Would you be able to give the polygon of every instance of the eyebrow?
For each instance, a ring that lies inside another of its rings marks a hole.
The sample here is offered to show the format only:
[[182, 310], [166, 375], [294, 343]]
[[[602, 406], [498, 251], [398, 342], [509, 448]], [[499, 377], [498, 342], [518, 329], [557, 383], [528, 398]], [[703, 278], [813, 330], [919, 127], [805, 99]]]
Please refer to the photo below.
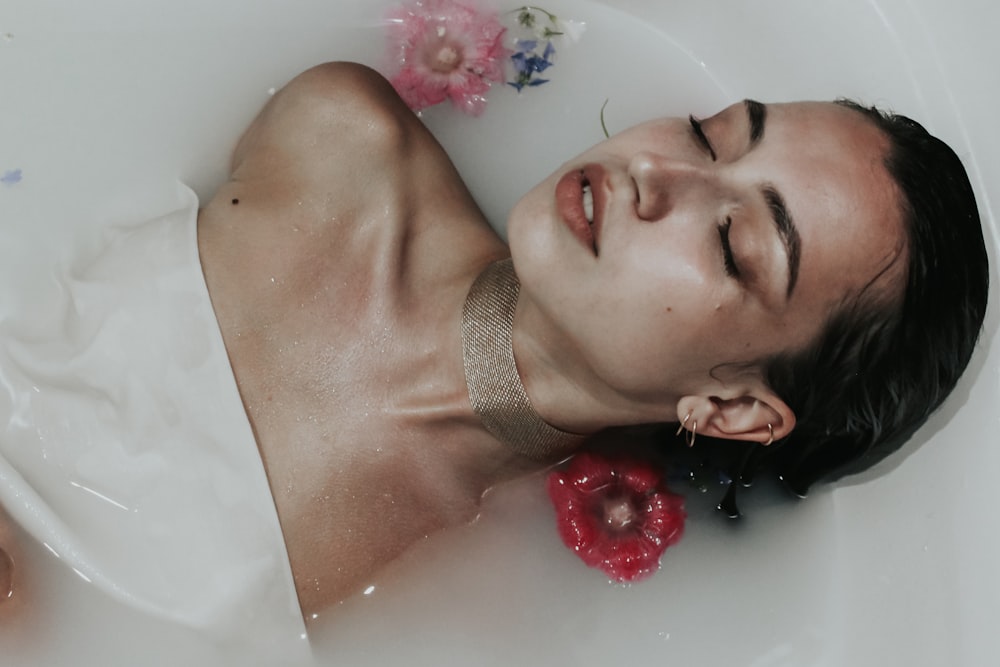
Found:
[[797, 281], [799, 270], [801, 251], [801, 239], [797, 229], [781, 195], [772, 185], [767, 184], [761, 187], [761, 193], [767, 203], [773, 221], [784, 247], [788, 263], [788, 283], [786, 291], [786, 300], [791, 297]]
[[750, 148], [754, 147], [763, 139], [766, 120], [766, 106], [760, 102], [750, 99], [745, 99], [743, 102], [748, 119], [749, 128]]
[[[788, 282], [786, 290], [786, 300], [790, 298], [796, 285], [799, 271], [801, 252], [801, 238], [782, 196], [773, 185], [766, 184], [761, 187], [761, 193], [768, 207], [776, 229], [784, 247], [788, 263]], [[764, 135], [766, 124], [767, 109], [765, 105], [752, 99], [746, 99], [743, 103], [747, 115], [749, 130], [749, 141], [751, 150], [759, 144]]]

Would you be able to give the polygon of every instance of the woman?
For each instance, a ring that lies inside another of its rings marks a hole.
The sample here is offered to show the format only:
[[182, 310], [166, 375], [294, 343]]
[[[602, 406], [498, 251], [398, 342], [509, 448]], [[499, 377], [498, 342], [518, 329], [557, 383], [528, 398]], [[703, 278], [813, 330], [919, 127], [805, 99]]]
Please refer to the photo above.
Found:
[[[487, 224], [445, 154], [381, 79], [360, 67], [336, 63], [308, 71], [275, 97], [238, 143], [231, 177], [200, 215], [199, 240], [205, 275], [243, 398], [267, 469], [303, 607], [307, 613], [355, 590], [373, 566], [439, 527], [473, 518], [481, 493], [498, 481], [568, 452], [581, 436], [612, 426], [678, 421], [692, 434], [767, 444], [785, 439], [796, 429], [797, 412], [771, 386], [766, 362], [809, 348], [841, 312], [874, 311], [880, 320], [896, 321], [914, 250], [905, 225], [906, 197], [886, 165], [892, 146], [882, 130], [857, 110], [829, 104], [781, 105], [736, 104], [706, 122], [658, 121], [621, 133], [563, 166], [520, 201], [509, 218], [510, 252], [521, 286], [513, 317], [512, 351], [524, 390], [540, 421], [552, 427], [544, 443], [524, 444], [521, 432], [506, 433], [505, 404], [489, 430], [469, 403], [460, 323], [470, 284], [509, 251]], [[510, 346], [486, 323], [486, 348]], [[985, 290], [985, 255], [974, 258], [979, 291]]]
[[[198, 246], [204, 275], [225, 347], [267, 475], [302, 610], [306, 617], [357, 590], [380, 567], [433, 530], [473, 519], [483, 492], [498, 482], [551, 463], [578, 448], [586, 436], [612, 426], [678, 422], [690, 438], [723, 438], [747, 443], [746, 472], [773, 454], [780, 469], [799, 471], [798, 484], [897, 446], [947, 394], [967, 362], [983, 316], [987, 275], [983, 242], [967, 181], [952, 153], [945, 192], [926, 205], [899, 172], [899, 148], [878, 116], [842, 105], [737, 103], [709, 119], [660, 119], [621, 133], [570, 161], [526, 195], [509, 215], [509, 249], [491, 229], [444, 152], [380, 76], [356, 64], [323, 64], [299, 76], [274, 97], [242, 137], [232, 158], [232, 176], [198, 215]], [[942, 339], [954, 344], [925, 380], [894, 355], [928, 354]], [[933, 219], [928, 241], [913, 221], [965, 206], [958, 220]], [[929, 306], [935, 319], [914, 343], [907, 327]], [[813, 394], [807, 381], [819, 369], [829, 375]]]

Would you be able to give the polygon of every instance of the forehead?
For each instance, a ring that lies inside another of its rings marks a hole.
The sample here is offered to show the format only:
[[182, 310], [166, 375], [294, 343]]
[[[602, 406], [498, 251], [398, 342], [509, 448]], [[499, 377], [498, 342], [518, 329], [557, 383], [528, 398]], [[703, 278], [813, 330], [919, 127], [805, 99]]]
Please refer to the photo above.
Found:
[[[830, 102], [802, 102], [764, 105], [742, 102], [730, 106], [703, 122], [703, 127], [726, 165], [752, 192], [768, 186], [779, 192], [800, 239], [798, 278], [792, 295], [773, 312], [790, 341], [807, 341], [826, 321], [831, 310], [862, 295], [893, 299], [902, 289], [907, 245], [900, 194], [885, 162], [890, 146], [888, 138], [862, 112]], [[780, 249], [773, 235], [768, 242]], [[781, 249], [774, 256], [786, 257]]]
[[[760, 144], [761, 157], [768, 162], [802, 235], [802, 265], [800, 302], [830, 305], [857, 295], [871, 287], [885, 294], [901, 290], [900, 276], [906, 244], [900, 193], [886, 165], [890, 142], [871, 121], [855, 110], [831, 103], [816, 102], [767, 105], [766, 133]], [[730, 107], [725, 113], [738, 115], [745, 112]]]
[[886, 230], [899, 231], [900, 207], [897, 189], [886, 165], [889, 141], [877, 127], [857, 111], [830, 103], [812, 102], [767, 105], [765, 130], [758, 149], [761, 170], [780, 180], [793, 213], [804, 225], [814, 218], [825, 217], [824, 223], [849, 227], [858, 233]]
[[848, 107], [831, 102], [813, 101], [762, 104], [751, 100], [744, 100], [727, 107], [703, 122], [724, 135], [723, 140], [740, 139], [756, 143], [766, 138], [770, 144], [785, 144], [789, 141], [797, 141], [796, 152], [807, 151], [814, 155], [833, 149], [830, 157], [850, 158], [841, 166], [859, 166], [863, 164], [870, 168], [882, 168], [890, 144], [879, 128], [861, 113]]

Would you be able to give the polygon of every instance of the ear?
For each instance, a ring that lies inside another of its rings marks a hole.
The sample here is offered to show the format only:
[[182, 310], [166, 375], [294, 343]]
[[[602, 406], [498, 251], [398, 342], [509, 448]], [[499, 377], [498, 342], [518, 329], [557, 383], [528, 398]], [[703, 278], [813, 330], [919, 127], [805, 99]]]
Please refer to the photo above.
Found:
[[708, 396], [685, 396], [678, 403], [679, 419], [687, 430], [696, 430], [696, 434], [718, 438], [757, 442], [763, 445], [786, 437], [794, 428], [796, 421], [794, 413], [782, 399], [766, 388], [737, 394], [730, 397]]

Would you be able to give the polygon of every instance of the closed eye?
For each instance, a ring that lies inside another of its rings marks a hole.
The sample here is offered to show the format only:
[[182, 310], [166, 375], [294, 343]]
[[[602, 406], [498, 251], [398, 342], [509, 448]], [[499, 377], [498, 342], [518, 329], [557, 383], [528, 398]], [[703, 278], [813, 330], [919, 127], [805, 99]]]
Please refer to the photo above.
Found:
[[713, 162], [717, 160], [717, 157], [715, 151], [703, 130], [701, 122], [692, 115], [689, 115], [689, 121], [695, 138], [699, 145], [708, 152]]
[[731, 277], [736, 278], [740, 277], [740, 271], [735, 261], [730, 241], [730, 229], [732, 225], [732, 217], [727, 217], [725, 223], [718, 226], [723, 257], [723, 261], [726, 273]]

